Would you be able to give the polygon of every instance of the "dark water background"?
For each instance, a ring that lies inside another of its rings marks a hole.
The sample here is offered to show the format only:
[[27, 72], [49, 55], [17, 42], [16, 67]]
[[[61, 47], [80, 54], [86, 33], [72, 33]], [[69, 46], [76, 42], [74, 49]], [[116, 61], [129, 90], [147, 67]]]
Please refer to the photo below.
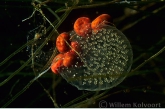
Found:
[[[165, 5], [165, 2], [160, 2], [150, 1], [146, 2], [145, 1], [141, 2], [136, 5], [139, 9], [137, 14], [133, 15], [129, 14], [135, 12], [130, 8], [134, 8], [134, 6], [130, 4], [124, 3], [126, 4], [119, 3], [101, 6], [97, 7], [89, 8], [76, 9], [71, 12], [67, 18], [58, 29], [59, 33], [72, 30], [74, 21], [79, 17], [84, 16], [94, 19], [99, 15], [103, 13], [107, 13], [111, 15], [114, 19], [114, 23], [119, 30], [123, 30], [123, 32], [127, 37], [131, 44], [133, 49], [134, 59], [138, 57], [143, 53], [145, 53], [141, 58], [132, 65], [132, 69], [136, 68], [140, 64], [164, 47], [165, 37], [165, 8], [161, 9], [157, 13], [153, 13], [153, 11], [162, 7]], [[162, 54], [150, 61], [140, 69], [137, 71], [140, 71], [127, 78], [118, 86], [109, 90], [105, 99], [108, 102], [112, 102], [131, 103], [135, 102], [156, 103], [161, 103], [161, 107], [165, 107], [165, 99], [164, 101], [165, 93], [165, 72], [165, 51]], [[39, 25], [42, 18], [37, 17], [37, 18], [34, 17], [24, 22], [21, 21], [29, 16], [30, 16], [33, 10], [33, 7], [30, 0], [18, 1], [20, 0], [0, 0], [0, 36], [1, 34], [0, 51], [1, 55], [0, 62], [2, 61], [21, 46], [27, 42], [27, 36], [29, 32]], [[28, 89], [7, 107], [54, 107], [52, 102], [41, 86], [35, 81]], [[0, 87], [0, 106], [3, 106], [7, 101], [11, 100], [13, 96], [23, 88], [29, 81], [35, 77], [32, 70], [29, 65], [23, 69], [20, 73], [15, 76], [8, 82], [4, 85]], [[59, 106], [62, 106], [68, 102], [88, 92], [89, 91], [79, 91], [75, 88], [62, 79], [55, 89], [56, 93], [56, 101]], [[3, 81], [5, 79], [21, 66], [29, 58], [26, 49], [24, 49], [19, 53], [17, 54], [7, 62], [0, 66], [0, 81]], [[45, 88], [51, 93], [52, 93], [53, 74], [49, 70], [49, 72], [39, 79]], [[47, 4], [54, 10], [55, 10], [65, 5], [62, 3], [58, 3], [55, 2]], [[55, 20], [54, 16], [45, 9], [43, 11], [50, 21]], [[99, 101], [95, 100], [95, 102], [86, 107], [99, 107], [98, 103]], [[130, 28], [124, 30], [123, 28], [136, 21], [138, 22]], [[145, 16], [148, 16], [144, 19], [140, 20], [139, 19]], [[120, 91], [121, 90], [121, 92], [114, 94], [112, 93]], [[128, 17], [124, 17], [128, 12]], [[113, 94], [109, 97], [108, 94]], [[59, 15], [63, 15], [60, 12]], [[163, 41], [159, 43], [159, 41]], [[61, 78], [60, 76], [57, 77]]]

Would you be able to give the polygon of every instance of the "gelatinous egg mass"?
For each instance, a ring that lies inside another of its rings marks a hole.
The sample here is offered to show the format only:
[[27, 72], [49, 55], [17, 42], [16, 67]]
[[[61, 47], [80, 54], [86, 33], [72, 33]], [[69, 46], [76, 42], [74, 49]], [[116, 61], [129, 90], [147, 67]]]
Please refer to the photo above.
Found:
[[78, 56], [83, 64], [80, 64], [80, 62], [78, 62], [74, 64], [70, 67], [66, 67], [61, 70], [60, 75], [68, 82], [72, 85], [76, 87], [80, 90], [86, 90], [93, 91], [104, 90], [109, 89], [121, 83], [124, 79], [129, 71], [130, 71], [132, 63], [133, 55], [131, 46], [125, 35], [115, 27], [113, 26], [104, 26], [104, 27], [100, 29], [97, 32], [93, 32], [86, 36], [89, 36], [87, 37], [83, 37], [78, 35], [75, 31], [71, 31], [69, 35], [74, 37], [70, 40], [78, 43], [81, 49], [81, 51], [78, 55]]

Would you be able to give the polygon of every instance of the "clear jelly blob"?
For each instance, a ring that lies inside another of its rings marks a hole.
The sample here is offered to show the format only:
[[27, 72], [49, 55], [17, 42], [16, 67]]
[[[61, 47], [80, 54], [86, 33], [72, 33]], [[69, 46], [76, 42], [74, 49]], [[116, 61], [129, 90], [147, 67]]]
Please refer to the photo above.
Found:
[[[46, 37], [47, 38], [46, 32], [46, 28], [42, 25], [39, 26], [29, 32], [27, 36], [27, 42], [32, 41], [30, 40], [34, 39], [34, 42], [30, 45], [27, 46], [27, 50], [26, 51], [28, 52], [28, 56], [32, 58], [31, 66], [33, 70], [34, 71], [39, 73], [39, 71], [40, 73], [42, 69], [43, 71], [43, 68], [49, 60], [53, 53], [53, 51], [55, 48], [54, 42], [53, 42], [50, 40], [46, 42], [45, 41]], [[39, 49], [41, 50], [38, 50]]]
[[123, 81], [127, 74], [130, 70], [132, 64], [133, 56], [131, 45], [124, 34], [116, 28], [112, 26], [107, 26], [89, 35], [85, 38], [74, 34], [77, 34], [73, 31], [70, 32], [70, 36], [74, 36], [71, 41], [77, 41], [80, 45], [82, 51], [79, 55], [79, 57], [83, 63], [83, 65], [79, 65], [79, 63], [76, 64], [71, 67], [61, 69], [60, 75], [68, 82], [72, 85], [76, 87], [80, 90], [86, 90], [93, 91], [104, 90], [109, 89], [119, 84]]

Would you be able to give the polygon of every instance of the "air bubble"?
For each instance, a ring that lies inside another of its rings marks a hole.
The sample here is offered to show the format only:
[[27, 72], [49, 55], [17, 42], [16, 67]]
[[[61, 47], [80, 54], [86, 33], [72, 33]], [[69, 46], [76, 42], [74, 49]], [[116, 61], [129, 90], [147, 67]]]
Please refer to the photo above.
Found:
[[94, 79], [94, 85], [97, 85], [97, 81], [98, 83], [97, 79]]
[[103, 81], [101, 79], [99, 82], [100, 85], [103, 85]]
[[124, 50], [127, 46], [128, 45], [123, 45]]
[[[103, 36], [102, 33], [98, 33], [98, 34], [101, 38]], [[101, 31], [100, 30], [100, 32], [101, 32]]]
[[83, 82], [83, 85], [87, 84], [85, 83], [87, 82]]
[[97, 34], [96, 37], [97, 38], [99, 39], [99, 37], [102, 37]]
[[93, 83], [92, 82], [91, 77], [88, 81], [89, 84]]

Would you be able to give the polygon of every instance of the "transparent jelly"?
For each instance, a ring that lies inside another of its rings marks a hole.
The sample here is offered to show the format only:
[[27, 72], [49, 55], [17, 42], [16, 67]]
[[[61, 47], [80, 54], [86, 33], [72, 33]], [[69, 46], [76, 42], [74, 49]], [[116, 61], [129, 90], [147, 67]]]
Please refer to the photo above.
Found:
[[81, 65], [77, 62], [78, 63], [72, 66], [73, 67], [64, 68], [61, 70], [60, 75], [68, 82], [72, 85], [76, 87], [80, 90], [86, 90], [93, 91], [104, 90], [109, 89], [121, 83], [124, 79], [131, 68], [133, 57], [132, 49], [130, 44], [125, 35], [115, 27], [111, 26], [105, 26], [105, 27], [101, 29], [96, 32], [92, 32], [91, 34], [88, 34], [86, 38], [84, 38], [78, 35], [74, 35], [77, 34], [73, 31], [70, 32], [70, 36], [75, 36], [70, 40], [78, 42], [80, 46], [82, 51], [78, 54], [83, 64], [84, 65]]

